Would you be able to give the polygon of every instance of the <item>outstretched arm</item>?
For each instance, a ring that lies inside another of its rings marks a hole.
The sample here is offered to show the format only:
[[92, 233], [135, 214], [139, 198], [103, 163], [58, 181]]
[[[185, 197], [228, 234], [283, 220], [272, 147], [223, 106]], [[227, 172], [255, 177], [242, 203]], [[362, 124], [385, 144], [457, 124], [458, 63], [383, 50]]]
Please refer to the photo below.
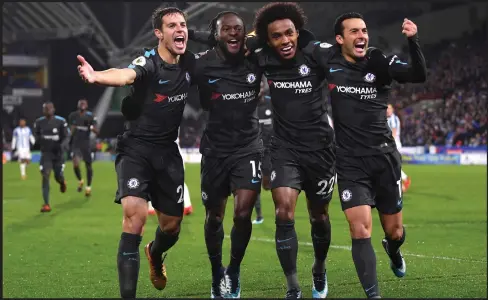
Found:
[[95, 71], [90, 64], [86, 61], [84, 57], [78, 55], [77, 58], [81, 64], [78, 66], [78, 70], [79, 74], [84, 81], [88, 83], [101, 85], [108, 86], [120, 86], [129, 85], [133, 83], [137, 76], [135, 69], [126, 68], [120, 69], [116, 68], [112, 68], [107, 70], [101, 71]]

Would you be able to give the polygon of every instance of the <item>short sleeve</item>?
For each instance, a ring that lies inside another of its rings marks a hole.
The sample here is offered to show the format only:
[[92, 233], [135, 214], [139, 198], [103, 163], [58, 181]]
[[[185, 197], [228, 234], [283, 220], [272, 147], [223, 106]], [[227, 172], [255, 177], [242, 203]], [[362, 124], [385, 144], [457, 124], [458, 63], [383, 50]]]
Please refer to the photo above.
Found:
[[156, 55], [156, 49], [150, 50], [145, 50], [144, 55], [141, 55], [135, 58], [132, 62], [127, 68], [133, 69], [136, 73], [136, 77], [135, 82], [141, 82], [147, 79], [152, 77], [156, 71], [156, 68], [153, 61], [152, 56]]
[[317, 41], [311, 41], [302, 50], [305, 54], [310, 57], [320, 66], [325, 69], [329, 62], [336, 52], [338, 48], [330, 44], [325, 42]]

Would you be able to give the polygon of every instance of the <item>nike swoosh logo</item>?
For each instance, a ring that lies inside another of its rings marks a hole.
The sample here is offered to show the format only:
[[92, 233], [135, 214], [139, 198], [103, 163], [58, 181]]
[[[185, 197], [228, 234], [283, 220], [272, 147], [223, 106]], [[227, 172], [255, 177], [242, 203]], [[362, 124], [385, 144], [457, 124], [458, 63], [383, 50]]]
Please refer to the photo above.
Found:
[[375, 286], [374, 284], [373, 286], [367, 289], [364, 290], [367, 292], [374, 288]]
[[209, 79], [208, 82], [210, 84], [212, 84], [220, 80], [220, 78], [216, 79], [213, 80]]
[[258, 180], [252, 179], [251, 182], [253, 183], [257, 183], [260, 181]]
[[166, 81], [160, 80], [159, 79], [159, 84], [165, 84], [169, 82], [171, 80], [164, 80]]
[[341, 69], [336, 69], [330, 68], [329, 72], [331, 73], [343, 70]]
[[276, 242], [279, 243], [291, 240], [292, 238], [293, 240], [293, 237], [291, 238], [286, 239], [282, 240], [278, 240], [277, 238]]
[[137, 252], [129, 253], [125, 252], [121, 253], [125, 256], [130, 255], [134, 255], [139, 253]]
[[399, 60], [398, 60], [394, 63], [405, 65], [409, 64], [404, 62], [403, 62]]

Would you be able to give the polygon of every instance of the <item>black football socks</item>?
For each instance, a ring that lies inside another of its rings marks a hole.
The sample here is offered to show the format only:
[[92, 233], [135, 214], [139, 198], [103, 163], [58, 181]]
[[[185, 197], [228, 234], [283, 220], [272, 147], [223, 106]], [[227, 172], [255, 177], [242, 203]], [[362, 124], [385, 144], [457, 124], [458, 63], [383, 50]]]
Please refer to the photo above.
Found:
[[123, 232], [120, 239], [117, 260], [120, 294], [123, 299], [136, 299], [136, 291], [138, 279], [140, 264], [139, 246], [141, 242], [142, 238], [140, 235], [127, 233]]
[[326, 216], [326, 219], [324, 220], [315, 221], [311, 223], [311, 234], [314, 251], [315, 256], [315, 260], [312, 269], [312, 274], [323, 274], [325, 270], [325, 263], [330, 245], [331, 241], [331, 226], [329, 216]]
[[371, 238], [354, 239], [353, 237], [352, 242], [352, 256], [356, 269], [359, 279], [366, 294], [368, 298], [380, 296], [376, 270], [376, 258], [374, 250], [371, 243]]
[[45, 205], [49, 205], [49, 193], [50, 189], [49, 178], [45, 176], [43, 176], [42, 179], [42, 194], [44, 202]]
[[[162, 260], [162, 254], [169, 250], [173, 246], [175, 245], [179, 238], [179, 231], [177, 234], [171, 235], [167, 233], [162, 231], [158, 225], [155, 235], [155, 239], [151, 246], [150, 251], [151, 258], [155, 266], [161, 266]], [[155, 269], [159, 271], [159, 267]]]
[[224, 237], [224, 230], [221, 222], [212, 219], [208, 219], [204, 226], [205, 241], [210, 262], [211, 262], [212, 274], [213, 281], [219, 281], [222, 275], [222, 268], [223, 270], [222, 261], [222, 245]]
[[252, 224], [250, 218], [241, 218], [243, 219], [236, 218], [234, 221], [234, 225], [231, 232], [231, 257], [229, 266], [226, 273], [233, 274], [239, 274], [240, 265], [242, 261], [251, 236], [252, 230]]
[[85, 166], [86, 164], [87, 176], [87, 186], [90, 187], [92, 182], [93, 174], [92, 164], [90, 163], [86, 163]]
[[298, 242], [296, 233], [294, 225], [294, 221], [276, 219], [276, 231], [275, 235], [276, 249], [279, 260], [287, 280], [288, 290], [299, 290], [299, 286], [297, 276], [297, 271], [296, 267], [298, 248]]

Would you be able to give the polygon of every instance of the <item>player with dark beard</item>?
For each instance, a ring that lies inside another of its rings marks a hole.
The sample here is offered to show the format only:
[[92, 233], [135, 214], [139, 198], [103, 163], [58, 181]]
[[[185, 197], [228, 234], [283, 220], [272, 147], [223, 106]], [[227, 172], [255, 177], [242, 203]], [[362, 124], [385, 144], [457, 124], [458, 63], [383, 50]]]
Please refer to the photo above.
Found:
[[183, 162], [176, 141], [191, 80], [189, 70], [193, 70], [195, 57], [186, 50], [188, 32], [185, 13], [177, 8], [169, 7], [156, 9], [152, 17], [154, 33], [159, 42], [157, 47], [146, 51], [143, 55], [136, 58], [128, 68], [95, 71], [82, 56], [77, 56], [81, 64], [78, 68], [81, 77], [88, 83], [110, 86], [132, 85], [133, 94], [123, 101], [122, 111], [130, 123], [129, 129], [118, 137], [116, 164], [118, 187], [115, 201], [122, 204], [123, 212], [123, 232], [121, 236], [117, 258], [120, 293], [123, 298], [135, 299], [140, 264], [139, 247], [148, 213], [148, 200], [156, 210], [159, 223], [154, 240], [146, 244], [145, 251], [149, 264], [151, 282], [156, 289], [163, 290], [168, 282], [163, 256], [178, 240], [183, 212], [184, 175]]
[[[236, 12], [225, 11], [218, 14], [210, 23], [209, 41], [213, 48], [199, 55], [196, 62], [195, 77], [199, 90], [201, 104], [204, 109], [209, 111], [208, 121], [201, 140], [200, 150], [202, 154], [201, 169], [201, 183], [202, 199], [206, 209], [205, 229], [205, 240], [212, 269], [212, 280], [211, 297], [240, 298], [240, 266], [250, 239], [252, 228], [251, 218], [253, 208], [261, 187], [261, 162], [262, 148], [259, 138], [259, 126], [256, 111], [262, 73], [256, 64], [244, 56], [245, 24]], [[230, 262], [227, 268], [222, 267], [222, 244], [224, 236], [223, 223], [227, 199], [231, 192], [234, 196], [234, 223], [231, 233], [231, 249]]]
[[376, 257], [371, 243], [372, 221], [371, 207], [377, 208], [385, 235], [382, 243], [390, 259], [390, 266], [397, 277], [404, 277], [406, 270], [406, 265], [399, 248], [406, 241], [402, 217], [401, 157], [396, 147], [392, 133], [388, 126], [386, 114], [390, 84], [394, 80], [400, 83], [410, 82], [419, 83], [426, 81], [426, 68], [425, 61], [418, 42], [417, 27], [412, 21], [405, 19], [402, 26], [402, 33], [406, 35], [410, 52], [411, 64], [402, 61], [395, 55], [385, 57], [380, 50], [372, 48], [368, 49], [368, 30], [361, 14], [355, 13], [348, 13], [337, 17], [334, 28], [337, 45], [340, 49], [339, 53], [329, 60], [326, 69], [331, 99], [337, 147], [337, 162], [338, 184], [342, 208], [349, 224], [352, 241], [352, 257], [362, 286], [368, 298], [380, 298], [380, 294], [376, 272]]
[[98, 135], [98, 131], [96, 127], [96, 120], [91, 111], [88, 111], [88, 104], [86, 99], [80, 99], [78, 102], [78, 110], [71, 113], [68, 118], [68, 122], [71, 127], [72, 135], [72, 142], [71, 142], [73, 166], [75, 174], [79, 182], [77, 191], [81, 193], [84, 183], [82, 179], [81, 172], [79, 165], [81, 158], [85, 162], [87, 177], [87, 185], [85, 188], [85, 196], [91, 196], [91, 184], [93, 176], [92, 161], [93, 161], [90, 146], [90, 133], [93, 132]]
[[67, 187], [64, 175], [64, 154], [68, 147], [70, 135], [68, 125], [65, 119], [59, 116], [55, 115], [55, 108], [53, 102], [47, 102], [43, 104], [43, 112], [44, 116], [36, 120], [34, 124], [34, 131], [36, 140], [40, 143], [41, 156], [40, 163], [40, 169], [42, 176], [42, 192], [44, 203], [40, 212], [50, 212], [51, 208], [49, 202], [49, 192], [50, 188], [49, 179], [52, 170], [54, 173], [55, 180], [59, 183], [61, 193], [65, 193]]

